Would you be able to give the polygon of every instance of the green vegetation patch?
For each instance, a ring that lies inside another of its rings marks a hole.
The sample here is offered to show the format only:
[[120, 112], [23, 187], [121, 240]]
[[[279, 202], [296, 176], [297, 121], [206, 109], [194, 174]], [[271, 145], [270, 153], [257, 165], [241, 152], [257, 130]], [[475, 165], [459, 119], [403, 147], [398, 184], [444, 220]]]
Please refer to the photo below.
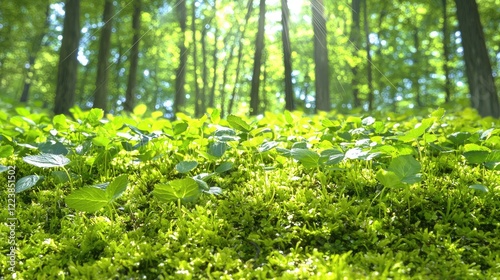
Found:
[[[104, 115], [99, 108], [86, 112], [74, 108], [73, 118], [25, 112], [20, 116], [13, 110], [0, 114], [0, 184], [4, 186], [2, 216], [0, 268], [3, 275], [11, 275], [14, 269], [19, 279], [118, 279], [125, 277], [150, 279], [408, 279], [498, 279], [500, 275], [500, 121], [490, 118], [480, 118], [472, 109], [450, 114], [439, 108], [429, 115], [396, 114], [347, 116], [333, 113], [307, 116], [299, 112], [271, 113], [252, 119], [231, 115], [223, 120], [216, 109], [196, 120], [179, 113], [177, 121], [169, 121], [156, 112], [149, 115], [138, 109], [131, 115]], [[9, 262], [14, 253], [15, 267]]]

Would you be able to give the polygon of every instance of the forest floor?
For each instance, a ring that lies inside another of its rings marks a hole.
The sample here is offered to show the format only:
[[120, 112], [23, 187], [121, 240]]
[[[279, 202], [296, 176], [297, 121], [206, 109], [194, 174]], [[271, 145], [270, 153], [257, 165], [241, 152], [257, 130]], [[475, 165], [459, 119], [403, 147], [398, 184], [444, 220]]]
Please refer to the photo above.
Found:
[[268, 113], [258, 118], [231, 116], [221, 119], [216, 109], [196, 120], [180, 113], [178, 121], [165, 120], [160, 112], [146, 113], [146, 106], [138, 106], [132, 115], [105, 116], [99, 108], [86, 112], [73, 109], [74, 118], [37, 113], [21, 107], [0, 111], [0, 174], [2, 207], [0, 271], [7, 280], [15, 272], [17, 279], [412, 279], [500, 279], [500, 122], [491, 118], [480, 118], [474, 111], [446, 112], [442, 109], [418, 115], [413, 113], [348, 116], [333, 113], [307, 116], [299, 112]]

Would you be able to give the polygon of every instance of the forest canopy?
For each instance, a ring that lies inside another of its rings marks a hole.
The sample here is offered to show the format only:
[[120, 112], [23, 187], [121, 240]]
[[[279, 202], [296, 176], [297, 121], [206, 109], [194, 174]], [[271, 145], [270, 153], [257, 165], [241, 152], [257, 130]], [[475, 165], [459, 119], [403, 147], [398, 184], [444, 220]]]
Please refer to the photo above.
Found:
[[56, 113], [67, 113], [74, 104], [84, 109], [101, 108], [108, 112], [130, 111], [138, 104], [146, 104], [151, 111], [158, 110], [171, 119], [177, 111], [200, 117], [209, 108], [218, 108], [223, 116], [233, 113], [257, 115], [265, 111], [300, 110], [310, 113], [333, 110], [342, 112], [363, 111], [400, 111], [405, 109], [441, 106], [462, 107], [472, 106], [483, 116], [500, 117], [497, 89], [500, 85], [497, 77], [500, 67], [499, 0], [382, 1], [364, 0], [336, 1], [277, 0], [257, 1], [198, 0], [50, 1], [8, 0], [0, 3], [0, 77], [1, 105], [23, 103], [31, 107], [43, 107]]

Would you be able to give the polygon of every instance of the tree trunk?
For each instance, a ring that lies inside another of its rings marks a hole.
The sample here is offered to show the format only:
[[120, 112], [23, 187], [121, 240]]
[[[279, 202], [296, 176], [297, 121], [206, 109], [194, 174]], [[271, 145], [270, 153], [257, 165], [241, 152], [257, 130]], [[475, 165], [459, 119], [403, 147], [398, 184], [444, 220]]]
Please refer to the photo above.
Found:
[[60, 55], [58, 67], [58, 74], [55, 99], [54, 102], [54, 114], [65, 114], [69, 115], [69, 109], [74, 105], [75, 99], [75, 93], [77, 80], [78, 62], [77, 58], [80, 36], [80, 0], [67, 0], [65, 3], [65, 12], [62, 43], [60, 50]]
[[260, 80], [261, 69], [262, 59], [262, 54], [264, 46], [264, 37], [265, 17], [266, 7], [265, 0], [260, 0], [259, 9], [259, 15], [258, 28], [255, 46], [254, 63], [253, 68], [253, 72], [251, 85], [250, 106], [250, 115], [255, 115], [259, 114], [259, 110], [260, 102], [259, 98]]
[[[226, 66], [223, 71], [222, 78], [222, 84], [220, 88], [220, 100], [221, 98], [220, 107], [220, 112], [221, 112], [220, 116], [223, 117], [225, 116], [225, 93], [226, 89], [225, 89], [227, 82], [227, 75], [229, 68], [230, 67]], [[226, 61], [225, 65], [230, 65], [231, 62], [234, 56], [234, 51], [237, 40], [236, 41], [237, 36], [235, 34], [234, 38], [235, 36], [234, 42], [231, 47], [228, 59]], [[229, 36], [226, 36], [224, 40], [224, 44], [227, 45], [229, 42]], [[233, 85], [233, 89], [235, 89], [237, 85]]]
[[201, 97], [200, 88], [198, 82], [198, 62], [197, 51], [196, 28], [195, 22], [196, 18], [196, 0], [193, 0], [192, 5], [192, 13], [191, 22], [193, 46], [193, 71], [195, 90], [195, 101], [194, 99], [195, 107], [195, 116], [198, 117], [202, 114], [201, 107]]
[[444, 87], [445, 93], [445, 102], [448, 103], [451, 101], [451, 87], [450, 70], [449, 66], [450, 62], [450, 53], [449, 49], [450, 41], [450, 35], [448, 29], [448, 21], [447, 4], [447, 0], [442, 0], [443, 10], [443, 24], [442, 28], [443, 36], [443, 49], [444, 61], [443, 68], [445, 75], [445, 83]]
[[496, 118], [500, 117], [500, 106], [496, 89], [492, 73], [491, 65], [486, 47], [485, 40], [477, 5], [475, 0], [455, 0], [457, 10], [457, 14], [464, 52], [464, 57], [468, 82], [472, 107], [478, 111], [481, 116], [492, 116]]
[[112, 28], [113, 4], [113, 0], [106, 0], [104, 6], [103, 19], [104, 25], [101, 30], [101, 34], [97, 66], [97, 75], [95, 84], [96, 88], [94, 94], [94, 101], [93, 108], [100, 108], [107, 112], [108, 90], [107, 91], [108, 82], [108, 63], [110, 52], [110, 48]]
[[284, 64], [285, 94], [285, 109], [291, 111], [295, 110], [294, 100], [294, 96], [292, 80], [292, 68], [291, 51], [291, 47], [289, 31], [289, 16], [290, 14], [287, 2], [287, 0], [281, 0], [282, 16], [282, 28], [283, 26], [282, 35], [283, 52], [284, 60]]
[[[211, 108], [215, 108], [215, 93], [217, 82], [217, 76], [218, 78], [217, 71], [218, 61], [217, 57], [218, 51], [217, 45], [218, 41], [218, 36], [219, 28], [217, 24], [217, 21], [215, 21], [215, 26], [214, 39], [215, 37], [214, 50], [212, 55], [213, 63], [213, 76], [211, 89], [208, 106]], [[214, 5], [213, 7], [214, 11], [217, 11], [217, 0], [214, 0]], [[216, 17], [216, 12], [214, 12], [214, 17]]]
[[[361, 0], [352, 0], [351, 10], [352, 14], [352, 22], [350, 35], [349, 42], [353, 45], [354, 49], [353, 54], [354, 57], [358, 57], [358, 54], [361, 49], [361, 40], [360, 15], [361, 11], [360, 8], [361, 4]], [[362, 105], [359, 97], [359, 89], [358, 84], [359, 86], [358, 75], [358, 67], [356, 63], [355, 65], [351, 66], [352, 77], [351, 86], [352, 84], [353, 99], [354, 107], [358, 107]]]
[[187, 49], [185, 43], [185, 35], [187, 27], [187, 14], [186, 1], [181, 1], [176, 7], [176, 11], [179, 23], [181, 30], [181, 39], [179, 43], [180, 57], [179, 65], [176, 71], [175, 91], [174, 109], [174, 113], [180, 112], [183, 107], [184, 107], [186, 98], [185, 89], [186, 74], [187, 58]]
[[[230, 100], [228, 107], [228, 114], [231, 114], [234, 102], [236, 96], [236, 92], [239, 84], [239, 76], [241, 67], [241, 62], [243, 54], [243, 47], [240, 42], [239, 46], [237, 62], [235, 80]], [[242, 40], [240, 39], [245, 37], [245, 32], [246, 32], [249, 19], [253, 10], [253, 0], [248, 0], [247, 7], [247, 12], [245, 18], [245, 23], [241, 32], [241, 36], [239, 41], [240, 41]], [[221, 116], [223, 115], [221, 112]]]
[[37, 55], [41, 48], [42, 47], [43, 39], [47, 33], [47, 31], [50, 25], [50, 5], [47, 5], [46, 9], [46, 13], [45, 21], [43, 29], [41, 29], [39, 34], [34, 38], [32, 47], [29, 54], [28, 63], [29, 67], [27, 70], [27, 77], [25, 78], [24, 85], [21, 97], [19, 102], [27, 102], [29, 98], [29, 93], [31, 86], [34, 74], [34, 67], [36, 60]]
[[418, 107], [422, 107], [423, 106], [422, 102], [421, 93], [421, 86], [419, 81], [420, 75], [420, 47], [419, 30], [418, 23], [417, 23], [414, 28], [413, 36], [414, 42], [415, 52], [413, 55], [413, 72], [411, 73], [412, 77], [412, 86], [415, 91], [416, 97], [416, 102]]
[[131, 51], [130, 56], [130, 70], [128, 78], [127, 88], [126, 95], [126, 100], [124, 104], [124, 110], [128, 112], [132, 112], [135, 105], [135, 94], [137, 83], [138, 62], [139, 54], [140, 31], [141, 9], [141, 0], [135, 0], [134, 5], [134, 9], [132, 21], [132, 28], [134, 33], [133, 38]]
[[323, 0], [311, 0], [313, 29], [314, 33], [314, 50], [315, 72], [316, 103], [315, 111], [330, 111], [331, 109], [329, 83], [329, 71], [328, 52], [326, 34], [327, 34], [326, 25], [326, 19], [324, 15], [324, 9]]
[[370, 34], [369, 27], [368, 17], [367, 4], [367, 0], [364, 0], [364, 13], [363, 17], [364, 17], [365, 39], [366, 43], [365, 48], [367, 56], [367, 71], [368, 93], [368, 110], [371, 111], [373, 110], [373, 104], [374, 100], [373, 87], [372, 61], [371, 52], [371, 46], [369, 38], [369, 32]]

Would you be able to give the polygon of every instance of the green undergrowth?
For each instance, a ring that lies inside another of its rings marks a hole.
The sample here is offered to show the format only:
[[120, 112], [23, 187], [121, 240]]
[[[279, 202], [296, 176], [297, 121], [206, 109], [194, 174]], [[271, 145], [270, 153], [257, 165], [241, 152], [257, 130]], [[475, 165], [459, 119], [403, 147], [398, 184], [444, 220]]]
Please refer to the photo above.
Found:
[[[480, 118], [474, 111], [446, 112], [442, 109], [416, 114], [343, 115], [334, 113], [307, 116], [299, 112], [269, 113], [257, 118], [230, 116], [221, 120], [217, 109], [196, 120], [180, 113], [176, 122], [164, 119], [161, 112], [147, 113], [142, 104], [130, 115], [106, 115], [97, 109], [86, 112], [73, 108], [73, 117], [51, 116], [21, 108], [0, 111], [0, 183], [3, 187], [0, 270], [7, 280], [15, 269], [17, 279], [412, 279], [500, 279], [500, 121], [490, 118]], [[10, 267], [11, 245], [15, 254], [15, 268]], [[13, 228], [8, 218], [17, 219]]]

